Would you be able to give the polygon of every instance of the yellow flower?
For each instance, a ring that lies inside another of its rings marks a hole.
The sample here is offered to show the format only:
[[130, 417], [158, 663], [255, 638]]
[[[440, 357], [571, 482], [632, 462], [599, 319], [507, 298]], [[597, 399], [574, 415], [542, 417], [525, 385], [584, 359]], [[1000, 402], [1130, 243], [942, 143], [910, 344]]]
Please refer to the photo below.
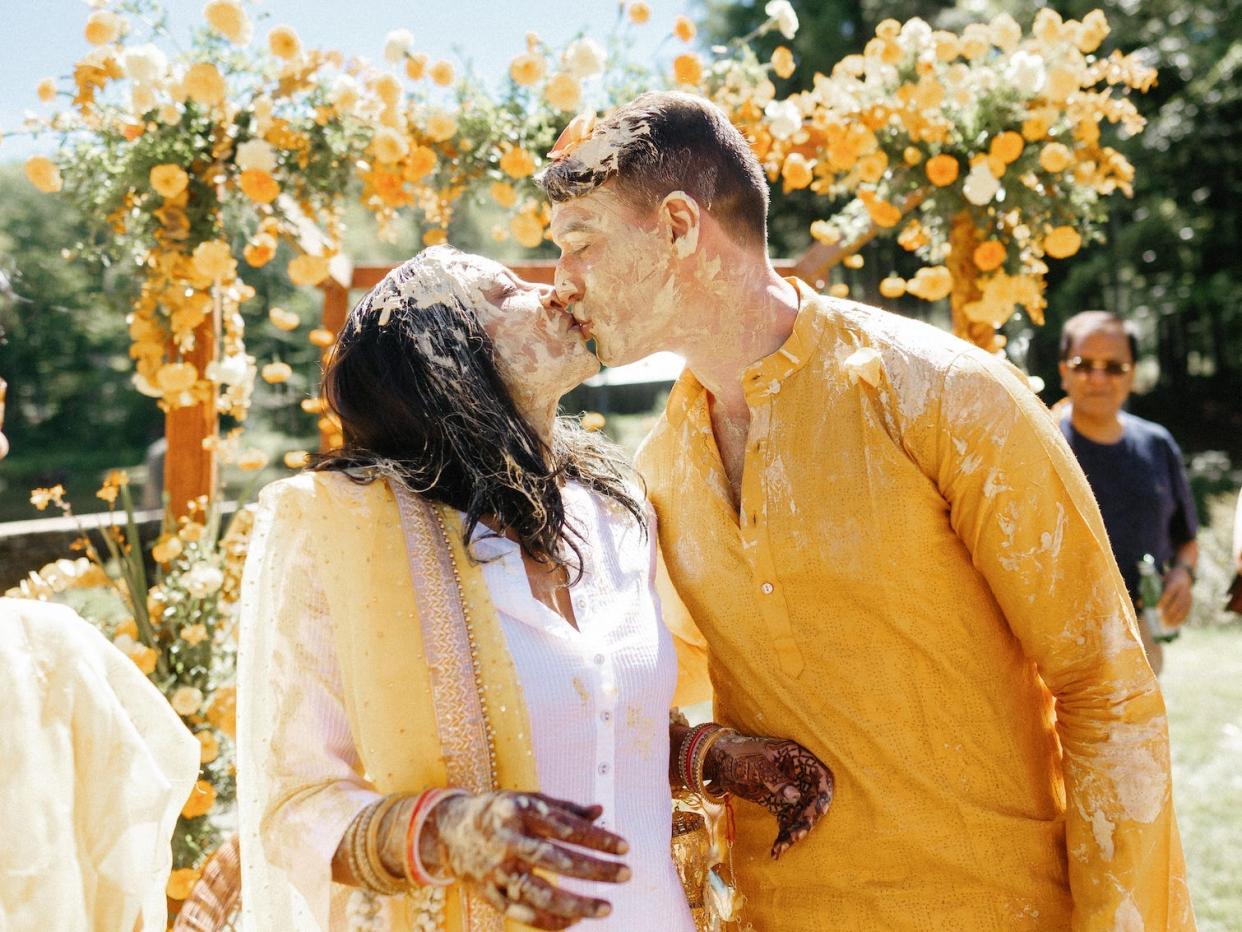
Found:
[[87, 19], [85, 26], [85, 37], [88, 43], [98, 46], [110, 44], [118, 39], [125, 25], [124, 20], [113, 12], [106, 10], [95, 10]]
[[455, 77], [454, 69], [451, 63], [445, 60], [438, 60], [430, 69], [429, 74], [431, 79], [435, 84], [446, 87], [452, 85]]
[[[211, 731], [205, 730], [196, 733], [195, 737], [200, 744], [200, 764], [209, 764], [218, 758], [220, 750], [219, 741]], [[201, 625], [193, 627], [203, 627]]]
[[553, 106], [564, 112], [573, 112], [578, 110], [582, 101], [582, 90], [580, 82], [569, 72], [558, 72], [551, 77], [544, 88], [544, 97]]
[[1012, 131], [1005, 131], [993, 138], [990, 147], [990, 155], [1007, 164], [1014, 162], [1022, 153], [1024, 146], [1024, 140], [1020, 134]]
[[936, 301], [947, 297], [952, 288], [952, 276], [948, 269], [943, 266], [920, 267], [913, 279], [907, 282], [907, 290], [915, 296], [928, 301]]
[[645, 24], [650, 18], [651, 14], [651, 10], [649, 5], [641, 0], [637, 0], [637, 2], [630, 3], [627, 10], [628, 16], [631, 22], [637, 25]]
[[423, 245], [428, 247], [432, 246], [441, 245], [447, 242], [447, 232], [444, 228], [437, 227], [424, 232], [422, 239]]
[[232, 686], [224, 686], [216, 690], [207, 709], [206, 715], [209, 722], [218, 730], [231, 737], [235, 737], [236, 725], [236, 689]]
[[890, 275], [882, 280], [879, 284], [879, 290], [881, 295], [886, 298], [893, 299], [902, 297], [906, 291], [906, 284], [904, 279], [896, 275]]
[[295, 285], [304, 286], [314, 286], [320, 284], [329, 274], [329, 263], [326, 257], [307, 254], [303, 254], [290, 261], [287, 270], [291, 280]]
[[680, 40], [687, 43], [691, 42], [694, 38], [697, 31], [693, 22], [686, 15], [679, 15], [674, 19], [673, 34]]
[[927, 161], [925, 168], [926, 175], [931, 182], [938, 187], [944, 187], [951, 184], [957, 179], [959, 172], [959, 164], [953, 156], [943, 153], [933, 157]]
[[289, 380], [292, 374], [292, 369], [288, 364], [280, 361], [276, 361], [263, 366], [260, 373], [262, 378], [270, 384], [281, 384]]
[[783, 165], [781, 174], [784, 182], [784, 191], [799, 190], [808, 187], [813, 180], [812, 164], [801, 153], [793, 152], [786, 157]]
[[49, 159], [43, 156], [33, 156], [25, 162], [25, 173], [30, 182], [40, 191], [46, 193], [55, 193], [61, 190], [63, 186], [63, 181], [58, 166]]
[[510, 65], [509, 72], [511, 79], [516, 83], [523, 86], [533, 86], [541, 80], [546, 72], [546, 62], [542, 55], [530, 53], [525, 53], [514, 58]]
[[165, 198], [175, 198], [185, 191], [189, 182], [189, 176], [180, 166], [172, 164], [161, 164], [153, 167], [149, 173], [149, 181], [152, 188], [156, 193]]
[[152, 548], [152, 556], [159, 563], [167, 565], [183, 552], [183, 545], [179, 537], [171, 534], [161, 537]]
[[1082, 243], [1081, 235], [1071, 226], [1063, 225], [1053, 229], [1044, 238], [1043, 245], [1045, 253], [1054, 258], [1061, 259], [1071, 257], [1079, 251]]
[[527, 151], [521, 148], [509, 148], [501, 157], [499, 161], [499, 167], [506, 174], [515, 179], [525, 178], [533, 174], [536, 168], [534, 159]]
[[198, 369], [191, 363], [183, 362], [179, 363], [164, 363], [156, 373], [155, 381], [158, 388], [165, 394], [173, 394], [188, 390], [194, 386], [198, 379]]
[[833, 245], [840, 241], [840, 234], [828, 221], [822, 220], [815, 220], [810, 227], [810, 234], [817, 241], [826, 245]]
[[129, 617], [118, 623], [113, 632], [113, 638], [127, 637], [136, 641], [138, 637], [138, 632], [135, 618]]
[[189, 625], [182, 629], [180, 637], [187, 643], [192, 646], [196, 646], [207, 638], [208, 634], [206, 628], [203, 624]]
[[907, 146], [903, 152], [903, 161], [910, 166], [914, 166], [923, 161], [924, 155], [922, 151], [914, 146]]
[[137, 644], [126, 653], [144, 675], [150, 675], [155, 669], [159, 655], [158, 651], [152, 648]]
[[253, 449], [242, 452], [238, 457], [235, 464], [243, 471], [252, 472], [263, 469], [267, 464], [269, 460], [267, 454], [260, 450]]
[[428, 137], [435, 142], [443, 142], [449, 140], [457, 133], [458, 125], [456, 118], [452, 114], [438, 110], [433, 112], [428, 116], [425, 128]]
[[683, 53], [675, 58], [673, 64], [673, 77], [679, 84], [697, 85], [702, 81], [703, 75], [702, 63], [697, 54], [693, 53]]
[[897, 206], [885, 200], [872, 198], [867, 198], [864, 203], [871, 219], [878, 227], [887, 229], [894, 227], [901, 221], [902, 213]]
[[774, 71], [779, 78], [786, 79], [792, 76], [796, 69], [795, 61], [791, 50], [787, 47], [782, 45], [777, 47], [773, 52], [770, 60]]
[[239, 0], [209, 0], [203, 11], [205, 19], [211, 28], [234, 44], [244, 45], [249, 42], [252, 36], [251, 24]]
[[865, 262], [864, 257], [860, 254], [854, 253], [845, 257], [842, 261], [842, 265], [850, 269], [857, 269], [862, 268]]
[[512, 208], [516, 202], [517, 198], [517, 194], [514, 188], [510, 184], [498, 181], [491, 183], [489, 190], [492, 199], [501, 207], [507, 209]]
[[589, 432], [597, 432], [602, 430], [606, 424], [606, 420], [603, 414], [596, 412], [585, 412], [581, 418], [580, 423], [583, 429]]
[[874, 34], [879, 38], [887, 40], [893, 40], [897, 39], [901, 31], [901, 24], [898, 20], [891, 18], [887, 18], [878, 23]]
[[405, 69], [407, 77], [413, 81], [422, 80], [426, 74], [428, 60], [426, 54], [415, 54], [407, 57], [405, 63]]
[[862, 157], [857, 161], [856, 168], [860, 180], [867, 183], [876, 183], [883, 177], [888, 164], [888, 157], [882, 150], [878, 150]]
[[180, 868], [172, 871], [166, 885], [166, 894], [169, 899], [180, 901], [187, 898], [201, 874], [201, 870], [197, 868]]
[[36, 93], [39, 100], [44, 103], [50, 103], [56, 97], [56, 86], [54, 78], [45, 78], [40, 80], [36, 87]]
[[267, 264], [274, 257], [277, 247], [277, 241], [273, 235], [266, 233], [258, 233], [249, 241], [243, 249], [243, 256], [246, 262], [253, 268], [260, 268]]
[[1046, 80], [1044, 95], [1050, 100], [1057, 103], [1063, 102], [1080, 87], [1079, 77], [1076, 72], [1066, 67], [1057, 67], [1049, 70]]
[[187, 819], [192, 819], [205, 815], [214, 805], [216, 798], [216, 792], [214, 786], [206, 780], [199, 779], [195, 784], [188, 799], [182, 807], [181, 816]]
[[190, 67], [186, 73], [182, 83], [183, 88], [188, 98], [205, 107], [217, 106], [225, 101], [228, 92], [225, 80], [215, 65], [208, 62], [200, 62]]
[[529, 249], [537, 247], [544, 241], [544, 228], [538, 216], [532, 210], [527, 210], [514, 217], [510, 223], [510, 230], [515, 240], [524, 247]]
[[171, 706], [180, 716], [187, 716], [195, 714], [202, 706], [204, 696], [199, 688], [189, 686], [182, 686], [173, 692], [169, 700]]
[[975, 265], [980, 271], [987, 272], [995, 269], [1002, 265], [1006, 257], [1006, 250], [1003, 244], [995, 240], [989, 240], [979, 244], [974, 250], [972, 258]]
[[389, 73], [384, 73], [374, 80], [373, 88], [380, 100], [390, 107], [394, 107], [399, 103], [402, 91], [400, 83], [396, 77]]
[[251, 169], [240, 174], [239, 185], [243, 193], [253, 201], [260, 204], [268, 204], [275, 200], [280, 194], [280, 186], [269, 172], [259, 169]]
[[209, 240], [198, 245], [193, 252], [193, 265], [196, 272], [205, 278], [215, 281], [222, 281], [233, 277], [236, 272], [236, 261], [233, 257], [228, 243], [222, 240]]
[[834, 297], [841, 298], [849, 298], [849, 285], [845, 283], [835, 283], [829, 287], [828, 294]]
[[291, 26], [281, 25], [272, 29], [268, 35], [268, 46], [272, 54], [279, 58], [288, 60], [297, 57], [301, 51], [301, 42], [295, 30]]
[[1032, 116], [1024, 121], [1022, 127], [1021, 131], [1023, 138], [1029, 142], [1034, 142], [1046, 137], [1049, 129], [1049, 123], [1047, 119], [1041, 116]]
[[279, 330], [287, 332], [295, 330], [300, 324], [300, 318], [296, 313], [287, 310], [278, 306], [274, 306], [269, 309], [269, 319], [274, 326]]
[[306, 451], [290, 451], [285, 454], [283, 458], [283, 462], [286, 467], [290, 469], [301, 469], [308, 465], [310, 461], [310, 454]]
[[400, 160], [408, 150], [407, 142], [404, 136], [396, 130], [388, 127], [379, 127], [372, 139], [371, 147], [376, 159], [380, 162], [387, 163], [394, 163]]
[[329, 330], [325, 328], [316, 328], [309, 332], [307, 338], [310, 343], [322, 349], [330, 348], [336, 341], [336, 336]]
[[405, 179], [412, 181], [417, 181], [434, 171], [437, 165], [437, 158], [433, 150], [425, 146], [417, 146], [411, 153], [405, 164]]
[[1072, 163], [1072, 154], [1068, 147], [1060, 143], [1052, 142], [1042, 148], [1039, 158], [1040, 166], [1049, 173], [1060, 173]]

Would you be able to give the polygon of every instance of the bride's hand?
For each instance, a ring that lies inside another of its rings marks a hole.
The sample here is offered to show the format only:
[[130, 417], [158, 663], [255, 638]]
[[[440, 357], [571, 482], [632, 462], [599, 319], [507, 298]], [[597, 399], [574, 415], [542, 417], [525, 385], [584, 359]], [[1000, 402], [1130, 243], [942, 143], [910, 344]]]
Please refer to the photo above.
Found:
[[803, 839], [827, 811], [833, 797], [834, 779], [831, 770], [811, 752], [794, 741], [764, 737], [754, 737], [727, 732], [710, 747], [704, 766], [704, 777], [714, 792], [727, 792], [762, 806], [776, 817], [779, 830], [770, 854], [775, 860], [795, 843]]
[[507, 917], [540, 929], [564, 929], [584, 918], [602, 918], [612, 912], [608, 901], [582, 896], [557, 888], [532, 872], [536, 869], [572, 878], [617, 883], [630, 879], [630, 868], [619, 862], [600, 859], [564, 846], [561, 842], [613, 855], [624, 855], [629, 847], [624, 839], [593, 824], [603, 812], [600, 806], [585, 807], [539, 794], [500, 792], [475, 795], [460, 795], [447, 798], [433, 809], [420, 839], [420, 858], [432, 874], [449, 873], [457, 880], [471, 886]]

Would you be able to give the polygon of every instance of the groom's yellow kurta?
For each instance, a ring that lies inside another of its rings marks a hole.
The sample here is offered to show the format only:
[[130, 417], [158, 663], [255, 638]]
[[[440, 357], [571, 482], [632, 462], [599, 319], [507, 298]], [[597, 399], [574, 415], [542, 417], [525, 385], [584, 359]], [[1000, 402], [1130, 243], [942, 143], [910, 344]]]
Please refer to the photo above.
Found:
[[[760, 932], [828, 930], [1181, 929], [1193, 927], [1171, 793], [1164, 703], [1136, 635], [1133, 614], [1087, 483], [1043, 405], [1009, 367], [931, 327], [859, 305], [816, 297], [803, 286], [803, 307], [786, 346], [744, 373], [751, 416], [738, 520], [713, 437], [704, 389], [687, 372], [638, 458], [658, 512], [661, 545], [671, 578], [705, 640], [717, 719], [746, 733], [788, 736], [815, 751], [837, 775], [836, 798], [824, 822], [776, 863], [767, 856], [777, 827], [758, 807], [738, 803], [735, 863], [747, 921]], [[695, 679], [693, 647], [682, 652], [688, 686]], [[667, 612], [688, 643], [698, 635]]]

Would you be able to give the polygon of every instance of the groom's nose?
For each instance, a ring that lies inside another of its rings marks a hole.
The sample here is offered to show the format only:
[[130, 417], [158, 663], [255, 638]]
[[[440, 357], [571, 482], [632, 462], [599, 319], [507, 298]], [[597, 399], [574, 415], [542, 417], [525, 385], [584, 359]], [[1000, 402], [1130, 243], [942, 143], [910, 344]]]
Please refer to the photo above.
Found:
[[566, 306], [581, 300], [584, 290], [577, 279], [565, 270], [563, 264], [558, 263], [554, 277], [555, 289], [558, 300]]

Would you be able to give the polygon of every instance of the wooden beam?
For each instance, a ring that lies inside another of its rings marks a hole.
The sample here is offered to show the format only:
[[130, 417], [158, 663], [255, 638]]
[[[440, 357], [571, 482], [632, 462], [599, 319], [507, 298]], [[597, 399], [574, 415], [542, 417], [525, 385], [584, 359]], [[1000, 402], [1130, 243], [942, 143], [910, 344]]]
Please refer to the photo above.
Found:
[[[167, 411], [165, 432], [167, 445], [164, 467], [164, 486], [173, 515], [180, 516], [188, 514], [190, 502], [204, 496], [211, 496], [216, 488], [218, 473], [216, 451], [203, 442], [218, 435], [218, 419], [214, 388], [209, 402]], [[183, 354], [183, 360], [194, 365], [201, 380], [209, 363], [215, 359], [215, 338], [213, 317], [209, 316], [194, 330], [194, 348]]]

